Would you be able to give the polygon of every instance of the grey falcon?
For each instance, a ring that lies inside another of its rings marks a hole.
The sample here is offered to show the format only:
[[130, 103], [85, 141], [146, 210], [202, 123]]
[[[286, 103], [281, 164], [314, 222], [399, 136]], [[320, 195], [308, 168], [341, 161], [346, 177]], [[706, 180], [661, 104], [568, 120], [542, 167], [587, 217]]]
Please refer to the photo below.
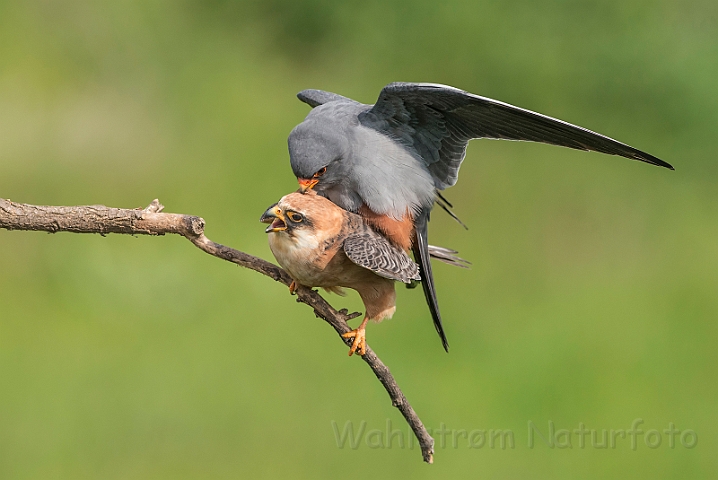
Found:
[[411, 249], [420, 268], [421, 283], [430, 312], [444, 349], [448, 351], [448, 343], [443, 327], [433, 279], [428, 242], [428, 221], [435, 202], [448, 211], [448, 206], [440, 192], [456, 183], [469, 140], [483, 138], [537, 142], [625, 157], [674, 170], [671, 165], [656, 157], [593, 131], [541, 114], [444, 85], [420, 83], [392, 83], [384, 87], [374, 105], [363, 104], [334, 93], [318, 90], [304, 90], [296, 96], [313, 108], [304, 120], [291, 131], [288, 140], [291, 167], [303, 191], [313, 189], [346, 210], [362, 215], [368, 223], [398, 247], [407, 251]]

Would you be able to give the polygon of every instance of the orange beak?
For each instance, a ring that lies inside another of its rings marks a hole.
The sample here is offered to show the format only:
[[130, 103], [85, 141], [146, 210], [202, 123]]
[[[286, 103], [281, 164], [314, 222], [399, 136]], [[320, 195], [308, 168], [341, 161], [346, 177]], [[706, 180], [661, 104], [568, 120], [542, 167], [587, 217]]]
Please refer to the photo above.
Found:
[[319, 181], [319, 180], [315, 178], [307, 179], [303, 179], [299, 178], [298, 181], [300, 188], [301, 192], [304, 193], [313, 188]]

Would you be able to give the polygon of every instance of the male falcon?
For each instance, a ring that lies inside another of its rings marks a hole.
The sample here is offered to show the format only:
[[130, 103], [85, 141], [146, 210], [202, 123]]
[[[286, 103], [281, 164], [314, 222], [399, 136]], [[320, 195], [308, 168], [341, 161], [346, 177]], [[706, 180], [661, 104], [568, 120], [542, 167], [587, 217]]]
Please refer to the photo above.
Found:
[[671, 165], [651, 155], [592, 131], [537, 113], [447, 86], [434, 84], [393, 83], [384, 87], [375, 105], [366, 105], [333, 93], [316, 90], [304, 90], [297, 97], [314, 108], [304, 121], [293, 129], [288, 140], [291, 166], [303, 191], [312, 188], [346, 210], [359, 213], [373, 227], [400, 249], [412, 249], [420, 268], [424, 293], [437, 331], [447, 352], [448, 343], [444, 333], [433, 281], [427, 237], [429, 215], [434, 203], [443, 200], [439, 192], [455, 184], [469, 139], [481, 138], [532, 141], [620, 156], [672, 169]]
[[342, 336], [354, 339], [348, 355], [356, 352], [363, 356], [366, 350], [365, 329], [368, 320], [380, 321], [393, 315], [396, 309], [394, 281], [407, 283], [420, 279], [418, 266], [407, 254], [369, 227], [359, 215], [346, 211], [325, 198], [310, 192], [306, 194], [296, 192], [285, 196], [262, 215], [260, 221], [270, 224], [266, 231], [269, 235], [270, 248], [280, 265], [287, 271], [294, 281], [290, 287], [291, 293], [300, 285], [311, 287], [321, 287], [341, 294], [341, 287], [351, 288], [358, 292], [365, 306], [365, 317], [358, 328]]

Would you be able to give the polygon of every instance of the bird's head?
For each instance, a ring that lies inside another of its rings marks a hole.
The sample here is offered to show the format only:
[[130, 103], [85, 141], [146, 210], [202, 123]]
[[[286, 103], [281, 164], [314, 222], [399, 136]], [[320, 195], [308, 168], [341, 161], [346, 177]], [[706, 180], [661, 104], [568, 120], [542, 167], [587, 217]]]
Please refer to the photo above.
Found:
[[320, 192], [340, 183], [346, 177], [345, 166], [343, 161], [348, 150], [346, 135], [329, 124], [319, 128], [316, 121], [309, 119], [295, 127], [290, 134], [288, 140], [291, 167], [299, 183], [302, 193], [312, 189]]
[[307, 237], [311, 236], [318, 239], [327, 235], [335, 234], [341, 227], [343, 222], [342, 218], [344, 211], [327, 199], [312, 191], [305, 194], [297, 192], [282, 197], [279, 202], [269, 207], [260, 218], [260, 222], [271, 224], [266, 228], [265, 232], [285, 234], [291, 237]]

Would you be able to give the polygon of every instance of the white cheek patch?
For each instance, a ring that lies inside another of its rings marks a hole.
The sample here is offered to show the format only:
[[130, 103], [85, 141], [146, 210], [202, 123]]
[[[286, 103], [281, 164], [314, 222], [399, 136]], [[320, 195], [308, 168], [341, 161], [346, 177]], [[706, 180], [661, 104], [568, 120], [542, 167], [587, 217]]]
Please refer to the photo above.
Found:
[[317, 236], [311, 232], [306, 231], [306, 229], [300, 228], [299, 229], [295, 229], [293, 233], [294, 237], [294, 248], [298, 250], [304, 250], [308, 253], [313, 251], [318, 248], [319, 242]]
[[320, 242], [310, 229], [297, 228], [293, 230], [291, 235], [283, 231], [270, 234], [270, 247], [278, 262], [290, 275], [295, 280], [304, 285], [315, 286], [322, 283], [322, 275], [323, 267], [318, 264], [316, 255], [319, 249]]
[[293, 263], [304, 261], [308, 260], [313, 253], [318, 249], [319, 241], [315, 235], [300, 228], [293, 231], [291, 236], [286, 232], [278, 232], [271, 234], [270, 243], [270, 247], [278, 254]]

